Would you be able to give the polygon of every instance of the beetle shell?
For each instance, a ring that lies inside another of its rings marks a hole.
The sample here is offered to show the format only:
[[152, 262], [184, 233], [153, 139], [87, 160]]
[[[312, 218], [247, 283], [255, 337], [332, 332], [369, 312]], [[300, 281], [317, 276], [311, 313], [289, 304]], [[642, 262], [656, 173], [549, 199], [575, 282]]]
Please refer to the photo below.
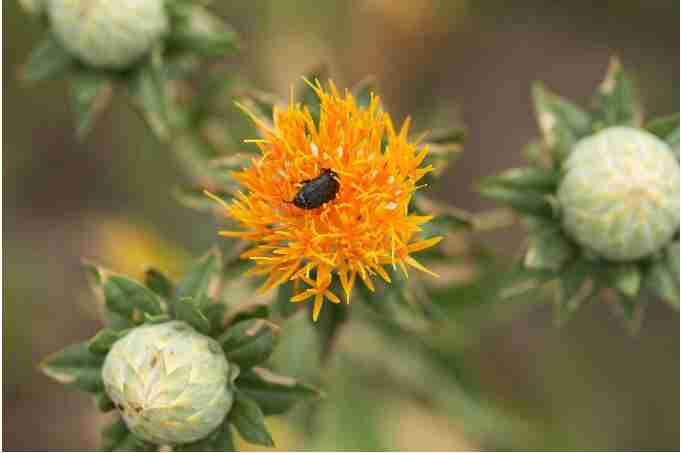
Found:
[[336, 196], [340, 188], [336, 173], [329, 169], [323, 169], [322, 173], [314, 179], [303, 181], [304, 184], [295, 196], [292, 202], [296, 207], [303, 209], [315, 209], [320, 207], [324, 204], [333, 200]]

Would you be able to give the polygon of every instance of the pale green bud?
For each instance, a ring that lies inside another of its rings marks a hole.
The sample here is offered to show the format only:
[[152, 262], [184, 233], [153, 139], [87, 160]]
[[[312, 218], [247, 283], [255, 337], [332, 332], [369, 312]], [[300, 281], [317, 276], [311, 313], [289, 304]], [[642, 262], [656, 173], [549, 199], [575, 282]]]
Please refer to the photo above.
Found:
[[614, 261], [628, 261], [645, 257], [663, 248], [679, 228], [679, 165], [670, 148], [667, 144], [648, 132], [628, 127], [611, 127], [579, 141], [574, 147], [564, 166], [565, 174], [558, 191], [564, 228], [575, 241], [601, 256]]
[[160, 445], [188, 443], [204, 438], [220, 425], [233, 404], [234, 394], [232, 382], [238, 373], [238, 367], [228, 363], [219, 344], [213, 339], [198, 333], [185, 322], [172, 321], [161, 324], [137, 327], [114, 344], [106, 358], [102, 372], [106, 392], [119, 410], [129, 429], [140, 438]]
[[48, 13], [52, 29], [65, 48], [86, 63], [96, 67], [115, 69], [125, 68], [150, 51], [168, 29], [169, 23], [163, 0], [48, 0]]

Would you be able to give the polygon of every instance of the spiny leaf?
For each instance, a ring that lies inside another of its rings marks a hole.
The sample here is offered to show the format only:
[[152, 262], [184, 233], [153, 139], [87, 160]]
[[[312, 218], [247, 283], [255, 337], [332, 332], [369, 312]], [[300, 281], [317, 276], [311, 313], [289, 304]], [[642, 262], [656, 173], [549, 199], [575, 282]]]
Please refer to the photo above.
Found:
[[430, 144], [441, 145], [463, 145], [465, 138], [465, 129], [458, 127], [449, 127], [445, 128], [435, 129], [429, 132], [426, 138], [426, 142]]
[[222, 346], [228, 361], [237, 363], [243, 369], [249, 368], [253, 366], [261, 363], [268, 359], [274, 349], [275, 343], [275, 326], [271, 323], [264, 319], [253, 319], [236, 323], [226, 330], [217, 340]]
[[677, 240], [669, 244], [666, 248], [665, 252], [665, 256], [667, 261], [667, 265], [671, 272], [675, 277], [678, 281], [680, 274], [680, 256], [681, 252], [680, 247], [680, 242]]
[[577, 310], [594, 292], [595, 285], [593, 280], [595, 265], [584, 259], [578, 259], [572, 263], [561, 272], [559, 278], [560, 285], [556, 300], [555, 323], [561, 324], [569, 319]]
[[40, 365], [40, 370], [48, 376], [65, 385], [83, 390], [87, 392], [96, 393], [103, 391], [103, 384], [101, 374], [101, 369], [104, 360], [103, 356], [90, 352], [87, 342], [71, 345], [56, 353], [47, 357]]
[[145, 285], [150, 289], [163, 298], [170, 299], [174, 292], [174, 286], [170, 279], [159, 270], [154, 268], [148, 268], [145, 273]]
[[638, 295], [641, 284], [642, 277], [638, 266], [631, 264], [622, 264], [618, 265], [612, 265], [608, 271], [609, 276], [612, 286], [626, 296], [633, 298]]
[[574, 255], [575, 251], [573, 246], [564, 236], [559, 228], [555, 227], [544, 227], [542, 228], [536, 228], [530, 233], [528, 246], [524, 260], [524, 265], [530, 269], [541, 269], [557, 271]]
[[259, 367], [255, 367], [240, 374], [236, 382], [238, 388], [256, 401], [265, 415], [276, 415], [285, 413], [297, 402], [303, 399], [316, 398], [322, 396], [319, 390], [290, 377], [278, 375], [267, 369]]
[[672, 147], [672, 150], [677, 158], [679, 158], [680, 131], [679, 124], [680, 119], [678, 113], [658, 118], [649, 122], [645, 125], [645, 129], [657, 136], [659, 138], [663, 140]]
[[68, 53], [54, 37], [50, 34], [33, 50], [22, 70], [22, 76], [29, 81], [38, 81], [52, 79], [63, 76], [73, 67], [74, 61], [73, 57]]
[[109, 309], [106, 303], [106, 299], [103, 288], [105, 279], [111, 274], [109, 271], [87, 260], [83, 260], [82, 264], [88, 278], [88, 280], [97, 298], [98, 302], [101, 306], [101, 310], [105, 323], [111, 328], [119, 330], [125, 329], [135, 325], [132, 319], [126, 315], [123, 315]]
[[108, 328], [106, 328], [99, 331], [93, 338], [88, 341], [88, 348], [91, 353], [102, 355], [106, 355], [115, 342], [127, 334], [128, 330], [119, 331]]
[[96, 406], [100, 411], [104, 412], [108, 412], [114, 409], [115, 405], [105, 392], [98, 392], [95, 397]]
[[228, 416], [229, 422], [234, 425], [243, 439], [249, 442], [269, 447], [273, 447], [274, 443], [270, 434], [264, 422], [264, 415], [257, 403], [243, 392], [237, 391], [235, 395], [235, 399], [234, 404]]
[[163, 311], [161, 303], [158, 297], [150, 290], [141, 284], [133, 280], [126, 277], [115, 275], [110, 275], [104, 280], [103, 285], [104, 296], [107, 309], [120, 315], [130, 320], [134, 323], [138, 323], [142, 321], [141, 317], [144, 312], [150, 315], [160, 315]]
[[262, 304], [255, 304], [250, 306], [242, 307], [236, 307], [237, 312], [232, 314], [232, 325], [243, 321], [261, 318], [266, 319], [270, 317], [270, 311], [269, 306]]
[[634, 98], [633, 85], [630, 79], [624, 72], [618, 59], [612, 58], [605, 78], [598, 88], [594, 96], [596, 104], [596, 109], [594, 123], [600, 128], [618, 125], [638, 126], [637, 110], [636, 99]]
[[414, 198], [415, 207], [417, 212], [423, 215], [430, 215], [434, 216], [433, 222], [438, 225], [443, 226], [448, 231], [459, 228], [465, 227], [472, 228], [475, 220], [473, 215], [465, 211], [452, 206], [441, 203], [418, 194], [416, 194]]
[[479, 190], [482, 196], [504, 204], [508, 205], [517, 211], [524, 214], [536, 215], [542, 217], [551, 218], [554, 214], [554, 210], [545, 195], [535, 191], [505, 187], [497, 184], [493, 184], [488, 181], [480, 185]]
[[180, 280], [177, 285], [175, 298], [182, 298], [187, 297], [198, 298], [204, 295], [209, 295], [208, 292], [211, 282], [215, 279], [220, 268], [220, 253], [218, 249], [213, 249], [205, 255], [194, 262], [187, 272]]
[[224, 332], [224, 318], [227, 307], [224, 303], [216, 301], [207, 297], [200, 300], [199, 304], [202, 314], [208, 319], [210, 326], [210, 332], [211, 336], [215, 336]]
[[199, 5], [188, 3], [180, 4], [176, 2], [174, 7], [170, 8], [173, 14], [174, 23], [172, 27], [172, 32], [169, 37], [169, 44], [181, 50], [191, 51], [203, 55], [211, 57], [220, 57], [235, 53], [238, 49], [236, 32], [222, 19]]
[[173, 447], [173, 451], [184, 451], [188, 452], [199, 451], [206, 451], [225, 452], [236, 451], [231, 430], [227, 423], [223, 423], [216, 431], [205, 438], [196, 442], [185, 444], [177, 445]]
[[210, 322], [203, 312], [201, 310], [199, 303], [196, 299], [189, 297], [184, 297], [175, 301], [174, 308], [175, 318], [184, 321], [193, 327], [198, 331], [206, 335], [210, 333]]
[[591, 119], [589, 115], [579, 107], [570, 101], [555, 94], [546, 89], [541, 83], [537, 82], [532, 86], [532, 92], [537, 119], [545, 142], [553, 152], [554, 159], [559, 162], [567, 156], [576, 141], [590, 132]]
[[102, 451], [155, 451], [155, 446], [139, 439], [129, 431], [124, 421], [119, 418], [102, 431]]
[[273, 304], [273, 308], [276, 314], [283, 318], [288, 318], [297, 312], [298, 308], [298, 304], [291, 303], [290, 299], [294, 296], [293, 289], [295, 282], [290, 282], [279, 286], [277, 290], [277, 295], [275, 303]]
[[498, 175], [486, 178], [483, 180], [489, 183], [516, 189], [525, 189], [536, 190], [542, 192], [554, 192], [560, 179], [558, 172], [551, 170], [538, 167], [523, 167], [521, 168], [513, 168], [505, 171]]
[[73, 108], [77, 119], [77, 135], [81, 138], [85, 136], [90, 130], [98, 114], [107, 106], [110, 101], [112, 92], [112, 86], [110, 81], [106, 74], [96, 70], [84, 68], [79, 68], [73, 75], [71, 79], [71, 95]]
[[144, 118], [152, 130], [160, 140], [165, 141], [169, 139], [170, 133], [168, 121], [169, 117], [167, 93], [165, 87], [165, 77], [162, 70], [160, 58], [160, 55], [157, 50], [148, 60], [147, 62], [139, 67], [130, 82], [130, 88], [133, 96], [136, 100], [141, 109]]
[[649, 291], [656, 295], [671, 306], [678, 311], [680, 306], [679, 295], [679, 285], [677, 280], [665, 260], [655, 260], [648, 269], [644, 278], [644, 285]]
[[[173, 194], [176, 200], [184, 206], [191, 209], [202, 212], [219, 213], [224, 209], [220, 204], [206, 195], [204, 187], [184, 187], [180, 188], [176, 188]], [[217, 190], [214, 188], [209, 192], [218, 198], [228, 202], [232, 199], [232, 194], [224, 190]]]

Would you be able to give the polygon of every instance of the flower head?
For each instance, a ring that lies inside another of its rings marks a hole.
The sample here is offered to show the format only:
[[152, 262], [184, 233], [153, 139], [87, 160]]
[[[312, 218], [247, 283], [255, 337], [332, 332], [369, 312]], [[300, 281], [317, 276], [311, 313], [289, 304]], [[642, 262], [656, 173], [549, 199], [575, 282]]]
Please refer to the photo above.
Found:
[[52, 29], [64, 47], [86, 63], [95, 67], [111, 69], [120, 69], [128, 66], [150, 51], [168, 29], [169, 23], [163, 0], [49, 0], [47, 11]]
[[197, 332], [184, 322], [172, 321], [162, 324], [137, 327], [115, 343], [107, 356], [102, 369], [102, 376], [107, 394], [116, 405], [129, 429], [142, 439], [158, 444], [178, 444], [192, 442], [206, 437], [222, 422], [233, 404], [234, 396], [231, 380], [236, 377], [238, 368], [228, 363], [220, 345], [214, 340]]
[[[408, 266], [432, 273], [410, 255], [439, 243], [441, 237], [419, 238], [420, 226], [432, 217], [409, 214], [409, 204], [421, 178], [433, 170], [430, 165], [422, 166], [429, 147], [408, 140], [409, 119], [397, 130], [387, 112], [381, 111], [379, 98], [373, 95], [367, 108], [360, 107], [351, 93], [340, 94], [331, 81], [327, 92], [318, 81], [312, 87], [320, 99], [320, 117], [316, 122], [307, 106], [290, 102], [287, 108], [274, 111], [274, 125], [252, 116], [264, 138], [255, 141], [262, 154], [252, 160], [250, 166], [233, 175], [244, 188], [226, 208], [228, 216], [238, 222], [243, 229], [236, 231], [220, 231], [221, 235], [241, 238], [254, 242], [255, 246], [241, 256], [256, 263], [249, 273], [268, 276], [261, 290], [267, 290], [289, 281], [305, 285], [290, 301], [298, 302], [314, 298], [313, 319], [317, 319], [324, 299], [339, 304], [340, 298], [330, 290], [336, 274], [346, 302], [350, 302], [352, 291], [357, 275], [372, 292], [376, 274], [389, 283], [391, 279], [384, 266], [400, 267], [406, 275]], [[303, 188], [306, 195], [320, 196], [324, 203], [300, 207], [301, 203], [294, 203]]]
[[565, 173], [557, 194], [563, 213], [563, 225], [567, 232], [579, 243], [614, 261], [628, 261], [643, 258], [665, 246], [679, 229], [679, 167], [668, 144], [648, 132], [630, 127], [615, 126], [601, 131], [578, 142], [564, 165]]

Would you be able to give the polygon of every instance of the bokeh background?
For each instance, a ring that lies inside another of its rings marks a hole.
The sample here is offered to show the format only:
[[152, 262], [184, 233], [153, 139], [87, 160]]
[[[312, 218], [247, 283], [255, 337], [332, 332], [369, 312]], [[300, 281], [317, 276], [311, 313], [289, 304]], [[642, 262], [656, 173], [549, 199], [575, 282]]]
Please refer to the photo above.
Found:
[[[285, 95], [289, 86], [318, 63], [327, 63], [335, 80], [344, 87], [374, 73], [389, 111], [399, 119], [410, 113], [418, 126], [461, 124], [468, 130], [464, 154], [431, 191], [435, 197], [471, 211], [491, 208], [472, 189], [475, 179], [521, 162], [521, 146], [537, 133], [530, 102], [530, 81], [541, 80], [561, 94], [585, 103], [604, 74], [610, 55], [617, 54], [635, 79], [649, 116], [679, 111], [679, 2], [672, 0], [475, 1], [471, 0], [231, 1], [214, 4], [242, 36], [246, 51], [229, 62], [256, 87]], [[44, 355], [94, 334], [99, 325], [79, 259], [89, 257], [124, 273], [138, 275], [151, 263], [177, 276], [189, 258], [199, 254], [215, 241], [215, 221], [179, 205], [169, 190], [183, 180], [177, 163], [156, 141], [124, 101], [114, 102], [85, 141], [77, 142], [64, 81], [27, 86], [16, 79], [17, 70], [41, 35], [40, 26], [21, 11], [15, 0], [3, 1], [3, 149], [3, 441], [5, 450], [53, 450], [96, 449], [102, 418], [86, 395], [64, 389], [37, 372], [36, 365]], [[268, 420], [280, 448], [442, 450], [478, 449], [679, 450], [679, 315], [661, 302], [650, 305], [641, 333], [630, 337], [602, 303], [585, 306], [570, 323], [559, 329], [552, 327], [550, 304], [521, 304], [516, 307], [471, 304], [442, 332], [443, 351], [456, 344], [452, 357], [474, 379], [478, 393], [514, 419], [509, 423], [478, 417], [383, 383], [380, 375], [363, 372], [362, 363], [399, 362], [404, 357], [397, 346], [352, 326], [344, 331], [340, 346], [361, 351], [350, 364], [335, 360], [326, 371], [329, 395], [313, 425], [299, 426], [300, 414]], [[283, 339], [280, 366], [300, 370], [316, 344], [313, 336], [303, 329]], [[522, 233], [519, 229], [476, 238], [500, 253], [513, 256]], [[428, 366], [414, 359], [403, 369], [429, 381]], [[292, 366], [290, 356], [302, 358]]]

